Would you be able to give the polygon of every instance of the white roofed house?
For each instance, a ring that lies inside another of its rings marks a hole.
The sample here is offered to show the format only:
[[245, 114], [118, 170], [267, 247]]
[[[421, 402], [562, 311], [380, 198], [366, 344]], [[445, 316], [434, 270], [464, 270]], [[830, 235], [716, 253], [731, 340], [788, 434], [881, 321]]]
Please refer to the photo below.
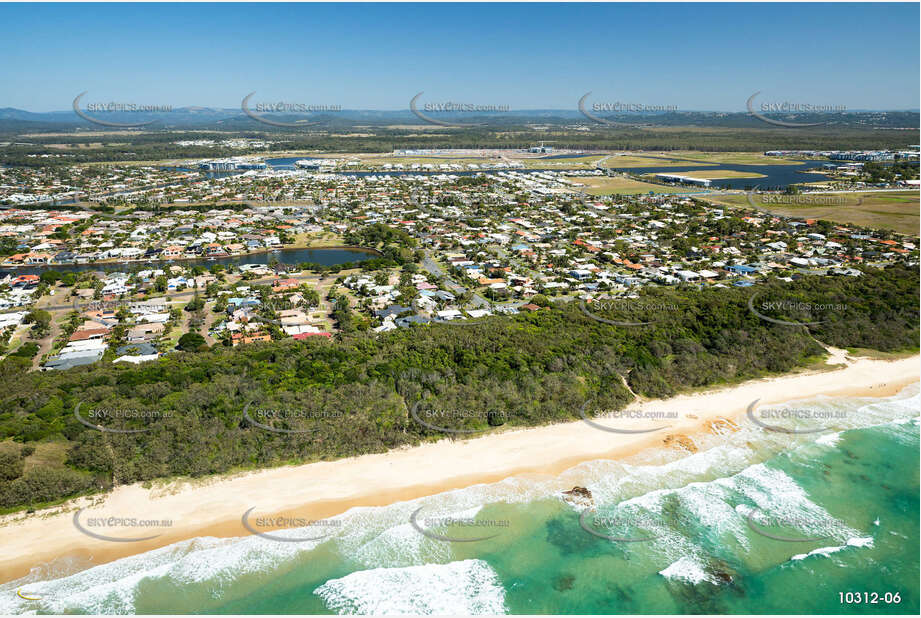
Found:
[[307, 324], [294, 324], [283, 326], [282, 329], [287, 335], [292, 336], [301, 334], [316, 333], [322, 332], [319, 328], [315, 326]]
[[6, 328], [19, 326], [27, 315], [26, 312], [15, 312], [11, 313], [0, 314], [0, 332], [3, 332]]
[[126, 280], [114, 280], [106, 284], [101, 291], [102, 294], [110, 294], [119, 295], [128, 293], [135, 286], [126, 284]]
[[425, 311], [433, 311], [437, 306], [437, 302], [433, 297], [421, 295], [414, 299], [413, 303], [417, 306], [418, 309]]
[[132, 302], [129, 307], [129, 311], [134, 314], [139, 315], [154, 313], [159, 313], [168, 311], [168, 301], [164, 298], [158, 298], [154, 299], [150, 299]]

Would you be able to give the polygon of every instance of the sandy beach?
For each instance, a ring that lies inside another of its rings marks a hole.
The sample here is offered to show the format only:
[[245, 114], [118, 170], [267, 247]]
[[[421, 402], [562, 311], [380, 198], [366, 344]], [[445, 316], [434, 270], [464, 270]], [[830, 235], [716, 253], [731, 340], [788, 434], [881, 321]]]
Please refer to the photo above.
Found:
[[[0, 518], [0, 542], [5, 550], [0, 568], [0, 581], [6, 582], [26, 575], [31, 568], [64, 556], [77, 556], [100, 564], [197, 536], [243, 536], [250, 534], [241, 523], [241, 516], [252, 507], [254, 516], [283, 515], [316, 519], [335, 516], [354, 506], [379, 506], [515, 476], [555, 475], [586, 460], [624, 458], [646, 448], [662, 446], [664, 441], [707, 431], [709, 422], [719, 417], [751, 425], [744, 412], [757, 399], [759, 406], [822, 395], [882, 397], [893, 395], [921, 377], [918, 356], [890, 361], [846, 358], [842, 351], [834, 351], [829, 363], [846, 365], [834, 370], [801, 373], [745, 382], [732, 387], [631, 404], [627, 409], [640, 413], [676, 413], [662, 420], [646, 418], [595, 419], [602, 425], [624, 429], [644, 429], [667, 426], [653, 433], [621, 434], [600, 430], [580, 421], [502, 432], [477, 438], [442, 441], [385, 453], [204, 479], [143, 486], [139, 484], [119, 487], [109, 494], [74, 500], [64, 505], [30, 514], [18, 513]], [[172, 525], [155, 528], [90, 528], [86, 523], [91, 516], [168, 520]], [[79, 509], [87, 509], [79, 514], [83, 528], [106, 535], [132, 538], [159, 535], [146, 541], [115, 542], [93, 538], [77, 530], [73, 518]]]

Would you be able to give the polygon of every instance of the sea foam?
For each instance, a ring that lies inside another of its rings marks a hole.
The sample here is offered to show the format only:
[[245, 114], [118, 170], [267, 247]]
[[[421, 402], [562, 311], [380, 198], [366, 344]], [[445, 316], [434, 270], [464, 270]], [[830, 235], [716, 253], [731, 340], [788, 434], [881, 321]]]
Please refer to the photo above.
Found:
[[466, 560], [445, 564], [432, 564], [400, 568], [382, 568], [354, 572], [342, 578], [330, 580], [313, 591], [323, 599], [329, 609], [340, 614], [412, 615], [473, 615], [506, 613], [505, 592], [496, 573], [486, 562], [479, 560]]

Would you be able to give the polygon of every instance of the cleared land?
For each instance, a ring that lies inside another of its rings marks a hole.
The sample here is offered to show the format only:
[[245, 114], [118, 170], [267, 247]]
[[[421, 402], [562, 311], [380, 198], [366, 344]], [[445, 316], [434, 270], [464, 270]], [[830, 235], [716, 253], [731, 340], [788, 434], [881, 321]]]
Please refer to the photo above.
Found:
[[715, 164], [719, 163], [749, 165], [797, 165], [799, 161], [774, 157], [769, 157], [759, 152], [710, 152], [688, 151], [676, 151], [661, 154], [667, 156]]
[[[686, 167], [695, 164], [690, 160], [674, 161], [667, 159], [675, 156], [667, 153], [658, 153], [654, 155], [628, 154], [618, 154], [610, 156], [603, 164], [607, 167], [617, 168], [640, 167]], [[700, 165], [706, 165], [709, 163], [701, 162]], [[658, 158], [660, 157], [669, 157], [667, 158]]]
[[[798, 201], [807, 198], [815, 198], [816, 204], [800, 203], [784, 204], [764, 203], [758, 194], [753, 197], [753, 202], [759, 209], [773, 214], [827, 220], [842, 223], [849, 223], [867, 227], [887, 229], [906, 234], [917, 234], [919, 229], [919, 193], [915, 191], [886, 191], [882, 192], [832, 193], [812, 194], [797, 196]], [[731, 207], [751, 208], [746, 193], [729, 194], [706, 196], [707, 201]], [[842, 203], [828, 204], [829, 200], [841, 200]]]

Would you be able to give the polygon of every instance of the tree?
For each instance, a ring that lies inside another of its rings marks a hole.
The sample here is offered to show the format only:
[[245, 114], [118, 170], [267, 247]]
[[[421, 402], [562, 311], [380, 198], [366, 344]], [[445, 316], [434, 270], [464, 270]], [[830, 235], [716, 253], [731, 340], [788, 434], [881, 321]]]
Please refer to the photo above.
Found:
[[186, 305], [184, 309], [189, 312], [194, 312], [201, 311], [205, 305], [205, 301], [199, 297], [197, 290], [196, 289], [193, 299]]
[[316, 290], [305, 285], [302, 285], [299, 290], [304, 299], [305, 306], [309, 308], [315, 307], [319, 305], [320, 299], [318, 292]]
[[62, 273], [58, 271], [54, 270], [43, 271], [40, 277], [40, 281], [47, 284], [52, 285], [62, 278]]
[[198, 351], [201, 347], [205, 345], [205, 340], [203, 336], [197, 333], [190, 332], [181, 336], [177, 344], [177, 348], [183, 351]]
[[31, 310], [25, 317], [24, 322], [28, 324], [33, 324], [32, 329], [33, 335], [37, 338], [44, 336], [47, 332], [53, 316], [48, 311], [40, 310]]

